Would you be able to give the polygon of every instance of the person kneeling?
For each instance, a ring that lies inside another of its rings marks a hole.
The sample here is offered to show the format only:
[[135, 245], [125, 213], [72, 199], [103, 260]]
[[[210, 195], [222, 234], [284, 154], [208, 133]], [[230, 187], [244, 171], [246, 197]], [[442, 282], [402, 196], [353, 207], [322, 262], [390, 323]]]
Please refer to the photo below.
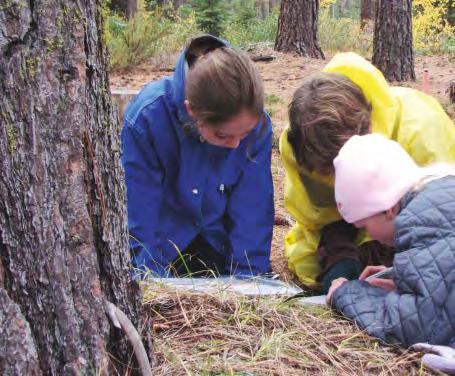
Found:
[[389, 344], [399, 344], [406, 347], [419, 342], [427, 342], [433, 345], [455, 345], [455, 173], [451, 165], [435, 165], [423, 168], [418, 166], [399, 144], [376, 134], [352, 137], [342, 148], [334, 161], [335, 173], [335, 198], [341, 216], [348, 222], [359, 228], [365, 228], [372, 237], [382, 243], [395, 247], [392, 280], [374, 279], [368, 282], [363, 279], [376, 270], [366, 269], [362, 274], [360, 280], [348, 281], [342, 278], [333, 281], [326, 300], [335, 309], [356, 322], [361, 329]]

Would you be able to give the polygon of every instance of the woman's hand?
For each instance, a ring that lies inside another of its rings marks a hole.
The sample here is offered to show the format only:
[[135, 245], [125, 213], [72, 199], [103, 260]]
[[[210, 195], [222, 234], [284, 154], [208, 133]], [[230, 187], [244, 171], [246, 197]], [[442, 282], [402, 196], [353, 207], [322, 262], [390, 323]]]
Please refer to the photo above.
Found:
[[[396, 289], [396, 285], [392, 279], [374, 278], [372, 279], [367, 281], [369, 284], [374, 286], [379, 287], [388, 291], [392, 291]], [[359, 280], [365, 280], [370, 276], [378, 272], [383, 271], [388, 268], [380, 264], [380, 266], [367, 266], [364, 270], [359, 277]]]
[[338, 289], [344, 282], [349, 281], [345, 278], [338, 278], [334, 280], [333, 280], [330, 287], [326, 297], [326, 302], [329, 306], [331, 303], [331, 301], [333, 294], [337, 288]]

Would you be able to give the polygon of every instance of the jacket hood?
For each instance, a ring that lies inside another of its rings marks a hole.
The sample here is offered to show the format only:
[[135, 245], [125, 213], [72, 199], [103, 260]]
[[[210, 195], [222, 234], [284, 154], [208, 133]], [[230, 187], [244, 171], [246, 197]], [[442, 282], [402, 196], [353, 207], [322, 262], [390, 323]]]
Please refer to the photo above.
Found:
[[372, 105], [371, 119], [373, 132], [377, 133], [381, 133], [386, 137], [390, 138], [394, 132], [398, 107], [395, 98], [389, 85], [380, 71], [364, 58], [354, 53], [350, 52], [348, 53], [342, 53], [335, 55], [323, 70], [324, 72], [337, 73], [343, 74], [349, 78], [358, 86], [359, 86], [368, 102]]
[[[323, 70], [325, 72], [342, 74], [352, 80], [362, 91], [365, 97], [372, 107], [371, 117], [372, 129], [373, 133], [379, 133], [388, 138], [394, 138], [393, 135], [397, 132], [399, 105], [391, 88], [380, 71], [364, 58], [352, 52], [336, 54], [331, 61], [327, 64]], [[280, 150], [286, 161], [295, 169], [301, 172], [315, 180], [324, 184], [333, 185], [334, 181], [333, 176], [323, 176], [314, 171], [310, 172], [296, 162], [292, 149], [287, 140], [287, 133], [288, 129], [286, 129], [280, 139]]]

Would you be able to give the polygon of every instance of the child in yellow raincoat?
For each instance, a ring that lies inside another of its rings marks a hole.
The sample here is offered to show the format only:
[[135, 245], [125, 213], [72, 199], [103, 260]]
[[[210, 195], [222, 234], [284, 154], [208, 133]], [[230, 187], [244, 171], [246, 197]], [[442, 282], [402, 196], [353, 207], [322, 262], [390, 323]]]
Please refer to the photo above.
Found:
[[[358, 233], [342, 221], [335, 205], [333, 187], [333, 160], [344, 143], [354, 134], [380, 133], [402, 145], [419, 166], [437, 162], [455, 162], [455, 126], [437, 101], [424, 93], [409, 88], [389, 86], [380, 71], [364, 59], [353, 53], [343, 53], [335, 56], [321, 72], [309, 78], [296, 92], [289, 109], [290, 125], [282, 134], [280, 140], [280, 150], [286, 174], [284, 205], [297, 222], [285, 238], [285, 252], [290, 268], [305, 285], [318, 288], [320, 281], [326, 290], [333, 279], [340, 277], [356, 278], [363, 267], [356, 255], [361, 253], [362, 244], [367, 246], [369, 238], [365, 233]], [[325, 257], [331, 250], [332, 257]]]

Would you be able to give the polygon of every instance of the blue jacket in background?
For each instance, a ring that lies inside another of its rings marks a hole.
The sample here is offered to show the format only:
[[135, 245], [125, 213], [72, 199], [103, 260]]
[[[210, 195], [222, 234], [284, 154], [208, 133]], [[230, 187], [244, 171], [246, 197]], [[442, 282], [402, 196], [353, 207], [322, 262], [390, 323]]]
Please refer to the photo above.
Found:
[[264, 119], [240, 144], [236, 150], [214, 146], [202, 141], [193, 127], [188, 127], [192, 122], [184, 107], [185, 80], [187, 65], [183, 52], [177, 64], [174, 75], [149, 84], [140, 92], [128, 106], [124, 114], [124, 122], [121, 136], [123, 149], [122, 162], [125, 170], [128, 206], [128, 220], [133, 266], [144, 269], [145, 267], [162, 276], [169, 275], [168, 267], [178, 255], [177, 248], [181, 253], [198, 234], [202, 235], [218, 253], [226, 255], [226, 273], [234, 275], [254, 275], [270, 271], [270, 250], [274, 217], [273, 198], [273, 188], [270, 165], [271, 161], [272, 130], [270, 119], [265, 113]]

